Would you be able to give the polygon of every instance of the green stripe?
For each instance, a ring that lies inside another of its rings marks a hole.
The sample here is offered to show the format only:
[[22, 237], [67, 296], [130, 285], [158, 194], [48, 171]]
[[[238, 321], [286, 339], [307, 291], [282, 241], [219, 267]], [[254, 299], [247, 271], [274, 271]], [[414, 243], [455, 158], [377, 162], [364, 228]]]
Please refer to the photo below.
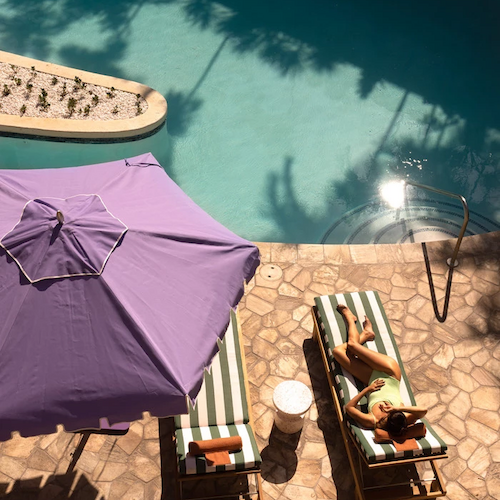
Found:
[[[232, 397], [231, 388], [231, 379], [230, 375], [229, 366], [226, 349], [225, 349], [219, 353], [219, 360], [221, 368], [222, 380], [223, 387], [221, 388], [224, 401], [225, 409], [225, 419], [226, 423], [234, 422], [234, 414]], [[215, 425], [215, 421], [210, 423]]]
[[247, 423], [249, 420], [249, 411], [247, 401], [243, 366], [243, 362], [241, 354], [241, 347], [238, 329], [236, 314], [231, 310], [232, 327], [235, 347], [235, 353], [237, 362], [237, 366], [239, 378], [239, 392], [241, 399], [243, 416], [243, 423]]
[[186, 446], [183, 434], [181, 429], [175, 433], [176, 436], [177, 454], [179, 466], [179, 470], [180, 474], [186, 474], [185, 454]]
[[[216, 422], [215, 394], [216, 389], [214, 385], [213, 375], [214, 365], [219, 362], [219, 354], [217, 354], [213, 360], [210, 374], [205, 372], [205, 391], [206, 395], [207, 415], [207, 422], [203, 422], [203, 425], [209, 425]], [[222, 349], [221, 345], [218, 346]]]

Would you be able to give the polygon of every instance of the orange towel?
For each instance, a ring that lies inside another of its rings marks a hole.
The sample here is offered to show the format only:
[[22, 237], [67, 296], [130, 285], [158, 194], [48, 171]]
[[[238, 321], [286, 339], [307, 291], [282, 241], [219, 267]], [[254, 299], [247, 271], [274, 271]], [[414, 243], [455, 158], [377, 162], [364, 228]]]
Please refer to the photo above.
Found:
[[420, 438], [426, 436], [426, 428], [424, 423], [418, 423], [408, 427], [400, 436], [391, 436], [386, 430], [376, 428], [374, 441], [379, 444], [384, 443], [390, 443], [394, 445], [398, 451], [404, 451], [416, 449], [418, 446], [415, 438]]
[[213, 466], [230, 464], [229, 451], [237, 451], [242, 449], [242, 440], [240, 436], [234, 436], [234, 437], [195, 441], [189, 443], [189, 455], [205, 455], [206, 460], [208, 465]]

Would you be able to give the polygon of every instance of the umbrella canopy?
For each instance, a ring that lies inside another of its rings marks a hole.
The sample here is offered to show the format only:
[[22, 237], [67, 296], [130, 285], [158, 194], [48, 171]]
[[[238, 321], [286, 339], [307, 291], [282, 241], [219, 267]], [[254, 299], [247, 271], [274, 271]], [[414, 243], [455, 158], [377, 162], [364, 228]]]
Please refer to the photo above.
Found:
[[99, 419], [106, 416], [111, 423], [135, 420], [146, 410], [157, 417], [187, 412], [186, 399], [194, 400], [201, 386], [204, 371], [217, 351], [217, 339], [222, 336], [228, 323], [230, 308], [235, 307], [243, 295], [243, 281], [251, 279], [259, 262], [258, 249], [214, 220], [191, 200], [167, 175], [150, 153], [133, 158], [90, 166], [44, 170], [0, 170], [0, 410], [0, 440], [8, 439], [15, 429], [25, 436], [54, 432], [56, 424], [63, 424], [67, 431], [99, 426]]

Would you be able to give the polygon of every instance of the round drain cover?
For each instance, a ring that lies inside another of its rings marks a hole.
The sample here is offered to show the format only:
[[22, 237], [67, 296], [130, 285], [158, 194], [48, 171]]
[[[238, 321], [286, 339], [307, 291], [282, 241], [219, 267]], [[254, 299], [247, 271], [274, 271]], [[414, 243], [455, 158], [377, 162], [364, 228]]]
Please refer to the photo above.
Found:
[[261, 276], [263, 278], [270, 281], [274, 281], [282, 278], [283, 272], [281, 268], [275, 264], [266, 264], [260, 269], [259, 273]]

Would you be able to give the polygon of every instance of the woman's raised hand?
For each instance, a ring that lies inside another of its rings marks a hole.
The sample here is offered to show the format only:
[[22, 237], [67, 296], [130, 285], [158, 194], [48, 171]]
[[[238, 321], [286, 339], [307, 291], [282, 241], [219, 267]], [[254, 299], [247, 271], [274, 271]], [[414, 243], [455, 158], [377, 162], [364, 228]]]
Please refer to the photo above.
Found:
[[378, 390], [385, 385], [385, 381], [384, 380], [379, 378], [380, 379], [376, 379], [368, 388], [370, 392], [373, 392]]

